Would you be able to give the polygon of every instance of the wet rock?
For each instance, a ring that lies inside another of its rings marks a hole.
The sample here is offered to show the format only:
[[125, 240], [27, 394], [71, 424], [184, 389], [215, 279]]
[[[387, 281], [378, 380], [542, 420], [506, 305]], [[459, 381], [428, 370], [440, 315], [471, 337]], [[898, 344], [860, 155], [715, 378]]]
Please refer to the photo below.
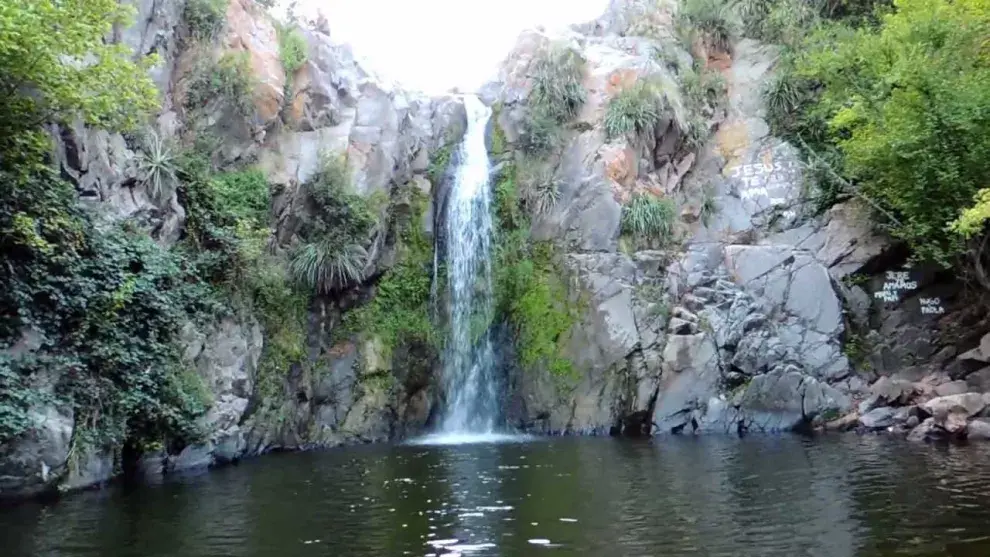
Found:
[[967, 430], [967, 439], [972, 440], [986, 441], [990, 439], [990, 420], [982, 418], [976, 418], [968, 423]]
[[871, 429], [885, 429], [894, 425], [897, 423], [898, 409], [891, 407], [880, 407], [872, 410], [859, 418], [859, 423], [864, 427]]
[[935, 422], [934, 418], [927, 418], [911, 431], [907, 437], [907, 440], [913, 442], [922, 442], [940, 439], [945, 437], [945, 433]]

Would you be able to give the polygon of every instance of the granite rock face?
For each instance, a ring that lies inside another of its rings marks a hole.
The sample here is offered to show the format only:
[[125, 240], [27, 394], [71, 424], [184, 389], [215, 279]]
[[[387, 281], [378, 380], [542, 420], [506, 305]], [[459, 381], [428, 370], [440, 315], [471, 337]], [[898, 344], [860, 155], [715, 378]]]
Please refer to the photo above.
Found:
[[[401, 208], [403, 199], [390, 200], [397, 191], [413, 188], [426, 194], [432, 206], [443, 185], [429, 182], [429, 164], [438, 151], [458, 144], [466, 131], [467, 117], [461, 96], [429, 97], [387, 81], [360, 65], [348, 46], [332, 41], [325, 27], [298, 28], [306, 44], [307, 61], [291, 76], [282, 68], [275, 22], [255, 0], [229, 0], [225, 28], [216, 40], [207, 44], [192, 40], [183, 18], [184, 0], [125, 0], [137, 9], [133, 26], [115, 29], [109, 40], [128, 45], [138, 57], [157, 52], [161, 63], [150, 72], [161, 93], [161, 111], [146, 134], [179, 148], [203, 133], [217, 138], [213, 162], [223, 168], [253, 166], [263, 171], [275, 191], [272, 245], [281, 250], [292, 243], [300, 217], [307, 210], [300, 186], [314, 174], [324, 154], [345, 154], [356, 194], [383, 197]], [[133, 463], [142, 474], [154, 476], [224, 463], [275, 449], [294, 449], [383, 440], [420, 431], [430, 417], [435, 397], [430, 373], [433, 354], [422, 347], [400, 347], [386, 359], [374, 340], [345, 339], [329, 344], [330, 331], [339, 324], [342, 309], [335, 299], [313, 304], [306, 350], [313, 361], [286, 370], [277, 384], [260, 385], [258, 365], [269, 335], [253, 316], [240, 313], [208, 323], [188, 323], [180, 336], [186, 364], [201, 378], [211, 405], [201, 424], [206, 435], [202, 443], [182, 448], [173, 454], [147, 453], [135, 463], [121, 462], [121, 452], [73, 445], [74, 422], [71, 408], [44, 403], [30, 409], [35, 426], [22, 437], [0, 447], [0, 498], [32, 496], [45, 491], [83, 488], [106, 481]], [[134, 221], [162, 246], [169, 248], [181, 239], [187, 214], [173, 187], [156, 195], [143, 183], [139, 164], [150, 143], [139, 134], [123, 135], [76, 124], [52, 129], [55, 162], [95, 214], [111, 221]], [[252, 85], [248, 114], [234, 113], [223, 99], [209, 99], [205, 106], [189, 107], [186, 100], [193, 79], [227, 54], [246, 55]], [[366, 274], [370, 281], [354, 289], [358, 296], [370, 297], [374, 278], [394, 264], [389, 209], [381, 212]], [[38, 348], [28, 333], [22, 342], [8, 350], [12, 356]], [[392, 359], [416, 362], [393, 370]]]

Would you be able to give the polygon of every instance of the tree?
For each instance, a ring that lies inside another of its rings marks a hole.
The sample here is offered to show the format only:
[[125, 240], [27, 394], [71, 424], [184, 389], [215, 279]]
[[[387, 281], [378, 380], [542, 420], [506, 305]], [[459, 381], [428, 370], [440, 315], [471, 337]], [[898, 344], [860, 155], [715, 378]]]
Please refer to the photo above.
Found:
[[910, 244], [918, 258], [948, 264], [966, 249], [961, 239], [949, 226], [971, 202], [978, 191], [990, 184], [990, 68], [990, 0], [896, 0], [893, 12], [883, 17], [879, 27], [827, 28], [805, 43], [795, 67], [800, 77], [823, 86], [814, 111], [827, 115], [829, 139], [842, 151], [844, 170], [861, 191], [896, 217], [896, 222], [886, 222], [892, 234]]
[[0, 156], [8, 155], [42, 124], [48, 122], [68, 122], [80, 117], [87, 124], [114, 130], [125, 130], [137, 127], [143, 115], [156, 108], [158, 93], [147, 73], [148, 68], [157, 62], [157, 56], [141, 57], [135, 62], [133, 52], [125, 45], [104, 43], [115, 25], [126, 25], [133, 15], [133, 8], [113, 0], [4, 0], [0, 5]]

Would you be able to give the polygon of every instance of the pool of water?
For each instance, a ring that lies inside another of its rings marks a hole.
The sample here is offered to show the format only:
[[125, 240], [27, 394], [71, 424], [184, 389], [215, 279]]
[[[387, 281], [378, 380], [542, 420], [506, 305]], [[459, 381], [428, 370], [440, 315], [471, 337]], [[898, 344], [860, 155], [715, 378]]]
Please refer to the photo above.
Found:
[[493, 442], [352, 447], [316, 453], [271, 455], [236, 466], [153, 485], [76, 494], [54, 504], [24, 504], [0, 510], [0, 537], [4, 556], [129, 557], [233, 557], [458, 555], [469, 556], [768, 556], [990, 556], [990, 446], [937, 447], [912, 445], [881, 437], [836, 436], [812, 440], [785, 436], [736, 438], [669, 438], [635, 441], [601, 438], [503, 439]]

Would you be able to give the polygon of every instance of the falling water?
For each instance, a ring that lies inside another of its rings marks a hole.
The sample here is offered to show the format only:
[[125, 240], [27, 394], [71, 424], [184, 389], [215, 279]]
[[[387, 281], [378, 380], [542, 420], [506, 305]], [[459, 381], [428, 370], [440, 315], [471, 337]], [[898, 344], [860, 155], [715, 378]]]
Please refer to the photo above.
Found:
[[458, 164], [447, 207], [445, 238], [447, 249], [448, 320], [450, 332], [444, 355], [444, 377], [447, 396], [447, 405], [441, 430], [444, 434], [487, 433], [494, 430], [497, 412], [497, 391], [493, 375], [493, 348], [485, 324], [490, 323], [493, 310], [491, 245], [492, 225], [490, 210], [491, 194], [489, 185], [490, 163], [485, 143], [485, 129], [492, 111], [477, 98], [469, 95], [465, 100], [468, 119], [468, 127], [460, 149]]

